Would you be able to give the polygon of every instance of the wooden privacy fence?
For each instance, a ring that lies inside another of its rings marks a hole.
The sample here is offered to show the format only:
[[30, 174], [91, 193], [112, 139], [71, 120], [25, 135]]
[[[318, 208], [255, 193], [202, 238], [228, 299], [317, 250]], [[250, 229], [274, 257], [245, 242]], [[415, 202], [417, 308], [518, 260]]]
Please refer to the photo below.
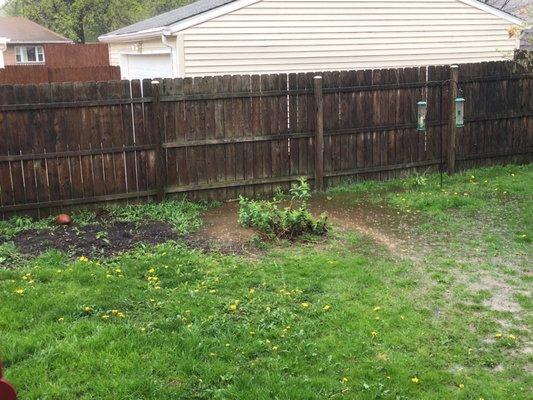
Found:
[[46, 66], [54, 68], [66, 68], [106, 66], [110, 65], [108, 44], [104, 43], [69, 44], [61, 43], [43, 44], [44, 50]]
[[[0, 86], [0, 205], [4, 216], [23, 211], [40, 210], [48, 213], [67, 206], [126, 199], [162, 198], [168, 195], [185, 194], [192, 198], [232, 199], [241, 194], [248, 196], [267, 196], [302, 177], [310, 178], [318, 188], [335, 184], [344, 178], [385, 179], [415, 168], [437, 168], [445, 159], [451, 171], [456, 163], [460, 168], [500, 161], [531, 161], [533, 145], [531, 85], [532, 75], [514, 71], [514, 64], [503, 63], [462, 64], [457, 75], [448, 66], [314, 73], [211, 77], [161, 80], [159, 84], [146, 81]], [[453, 88], [461, 90], [466, 101], [466, 127], [455, 129], [452, 118]], [[423, 98], [428, 101], [428, 131], [423, 133], [416, 130], [416, 103]]]

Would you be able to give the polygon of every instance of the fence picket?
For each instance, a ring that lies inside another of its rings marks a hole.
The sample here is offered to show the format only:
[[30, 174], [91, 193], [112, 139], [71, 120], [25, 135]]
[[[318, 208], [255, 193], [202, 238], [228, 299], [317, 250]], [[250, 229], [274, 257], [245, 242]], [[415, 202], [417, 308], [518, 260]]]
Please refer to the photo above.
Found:
[[[154, 197], [160, 177], [167, 175], [166, 194], [185, 194], [194, 199], [234, 199], [240, 196], [271, 196], [277, 187], [287, 190], [300, 175], [312, 178], [323, 166], [325, 186], [347, 179], [389, 178], [416, 168], [437, 169], [441, 161], [441, 140], [452, 117], [453, 105], [450, 98], [449, 66], [334, 72], [171, 79], [162, 80], [160, 106], [155, 105], [152, 81], [93, 82], [70, 84], [12, 85], [0, 86], [0, 212], [4, 218], [15, 212], [38, 212], [44, 215], [65, 206], [104, 201]], [[508, 161], [524, 162], [533, 159], [532, 100], [529, 92], [533, 75], [512, 69], [509, 63], [460, 64], [458, 86], [466, 100], [466, 125], [458, 130], [457, 168]], [[323, 77], [325, 161], [315, 166], [317, 120], [314, 79], [318, 75]], [[416, 102], [428, 98], [428, 130], [425, 135], [416, 130]], [[162, 140], [161, 158], [157, 157], [157, 136]]]

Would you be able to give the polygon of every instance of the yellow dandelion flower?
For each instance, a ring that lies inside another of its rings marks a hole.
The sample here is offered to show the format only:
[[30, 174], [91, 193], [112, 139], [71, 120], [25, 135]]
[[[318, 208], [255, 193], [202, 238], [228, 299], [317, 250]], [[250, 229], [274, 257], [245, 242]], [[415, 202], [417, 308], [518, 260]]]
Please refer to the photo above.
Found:
[[277, 346], [273, 346], [272, 349], [273, 352], [279, 351], [278, 350], [279, 347]]
[[94, 312], [93, 311], [93, 308], [88, 306], [87, 305], [84, 309], [84, 312], [89, 314], [90, 313]]
[[59, 324], [60, 323], [64, 322], [64, 317], [62, 317], [58, 319]]
[[249, 332], [250, 336], [254, 336], [256, 333], [253, 331], [251, 331]]
[[411, 378], [411, 382], [414, 384], [418, 384], [420, 383], [420, 379], [419, 378], [415, 376], [416, 377]]
[[150, 268], [148, 271], [148, 273], [153, 274], [151, 273], [155, 273], [155, 269], [154, 268]]
[[103, 316], [102, 314], [100, 318], [103, 320], [107, 320], [111, 317], [109, 315], [105, 314]]
[[324, 311], [328, 311], [331, 310], [331, 305], [326, 304], [323, 308]]
[[250, 288], [249, 291], [250, 294], [254, 294], [255, 293], [255, 289], [254, 288]]
[[372, 337], [375, 337], [379, 334], [375, 331], [372, 331], [371, 333]]
[[465, 385], [462, 383], [457, 386], [461, 389], [464, 389]]
[[122, 273], [122, 269], [120, 268], [116, 268], [115, 271], [117, 273]]
[[374, 307], [373, 311], [376, 312], [380, 311], [381, 309], [381, 307], [379, 306], [375, 306], [377, 307]]
[[146, 328], [142, 327], [139, 329], [141, 332], [145, 332], [146, 330]]
[[341, 381], [343, 383], [347, 383], [348, 382], [348, 378], [347, 377], [343, 377]]
[[87, 262], [90, 260], [85, 256], [80, 256], [78, 259], [78, 261], [83, 262]]
[[512, 340], [516, 340], [516, 336], [512, 334], [510, 334], [509, 333], [508, 338]]
[[496, 333], [495, 336], [497, 339], [502, 338], [503, 334], [502, 336], [502, 333]]
[[235, 312], [237, 309], [238, 305], [234, 303], [233, 303], [229, 305], [229, 309], [231, 312]]
[[301, 305], [303, 308], [308, 308], [310, 307], [310, 303], [306, 302], [302, 302]]
[[16, 288], [14, 292], [19, 295], [22, 295], [24, 293], [24, 289], [18, 288], [17, 290]]
[[118, 312], [117, 315], [118, 318], [124, 318], [125, 316], [126, 315], [122, 312]]

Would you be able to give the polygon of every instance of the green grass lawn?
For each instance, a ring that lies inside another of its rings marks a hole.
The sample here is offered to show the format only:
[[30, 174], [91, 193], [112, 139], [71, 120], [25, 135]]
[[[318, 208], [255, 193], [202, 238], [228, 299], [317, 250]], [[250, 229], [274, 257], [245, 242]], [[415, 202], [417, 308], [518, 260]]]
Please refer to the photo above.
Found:
[[[327, 242], [270, 243], [255, 257], [205, 254], [172, 242], [156, 246], [145, 246], [111, 259], [77, 259], [52, 251], [35, 258], [20, 257], [9, 242], [0, 246], [0, 259], [10, 260], [10, 269], [0, 267], [0, 354], [5, 364], [7, 378], [18, 388], [21, 399], [471, 399], [530, 399], [532, 387], [531, 301], [533, 216], [533, 165], [500, 167], [474, 170], [446, 179], [442, 190], [435, 175], [382, 183], [361, 183], [334, 188], [328, 195], [366, 204], [378, 204], [400, 215], [412, 214], [418, 223], [407, 228], [396, 253], [360, 234], [334, 227]], [[114, 212], [128, 220], [141, 220], [143, 212], [168, 221], [183, 232], [199, 228], [201, 206], [175, 202], [170, 206], [134, 206]], [[12, 221], [0, 224], [0, 234], [7, 238], [24, 229], [45, 227], [49, 222]]]

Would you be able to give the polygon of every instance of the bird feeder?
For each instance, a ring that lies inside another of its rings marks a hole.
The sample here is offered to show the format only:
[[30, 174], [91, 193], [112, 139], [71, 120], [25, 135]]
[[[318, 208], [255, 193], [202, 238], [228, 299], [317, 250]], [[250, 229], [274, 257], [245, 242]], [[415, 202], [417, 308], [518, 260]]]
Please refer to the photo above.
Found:
[[425, 101], [420, 101], [417, 103], [418, 109], [417, 130], [420, 131], [425, 132], [427, 129], [426, 123], [427, 111], [427, 102]]
[[460, 128], [464, 127], [464, 111], [465, 99], [461, 97], [459, 97], [455, 99], [455, 116], [456, 128]]

